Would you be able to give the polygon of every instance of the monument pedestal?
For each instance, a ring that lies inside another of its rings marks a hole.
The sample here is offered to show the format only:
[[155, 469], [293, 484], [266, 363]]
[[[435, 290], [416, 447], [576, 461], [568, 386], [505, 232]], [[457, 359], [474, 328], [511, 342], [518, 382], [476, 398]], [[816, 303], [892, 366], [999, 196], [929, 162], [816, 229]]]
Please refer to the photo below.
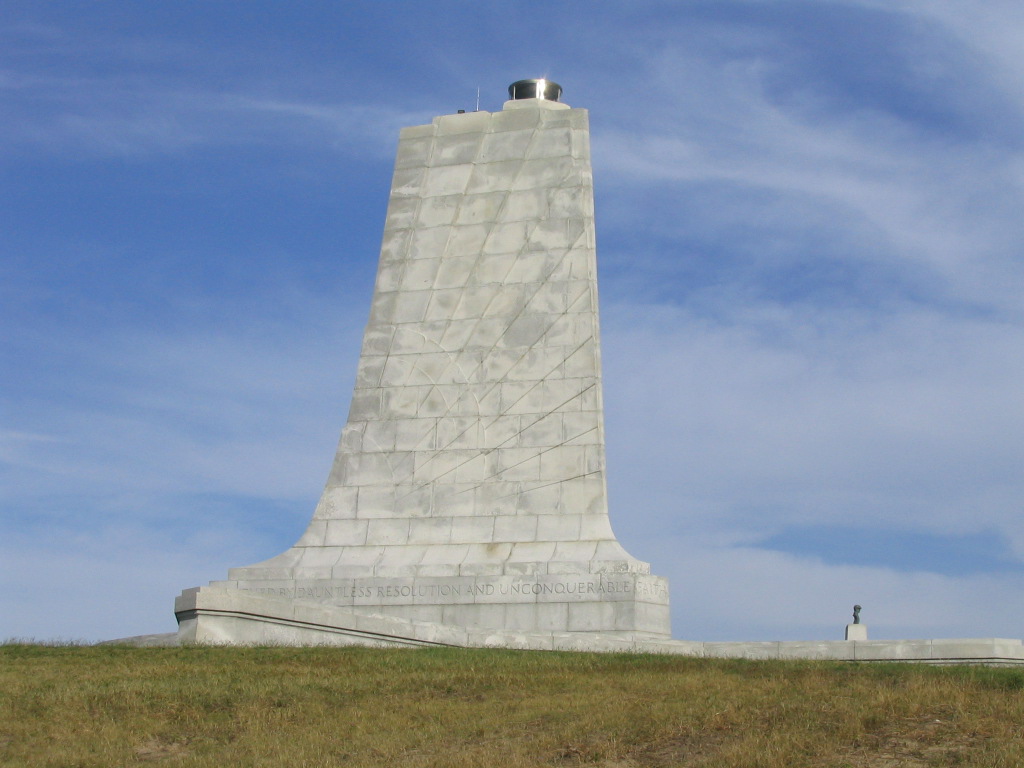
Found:
[[868, 641], [868, 633], [866, 625], [857, 623], [858, 624], [847, 624], [845, 632], [845, 641]]
[[461, 627], [550, 632], [592, 632], [628, 636], [640, 633], [663, 636], [669, 619], [666, 580], [649, 574], [624, 572], [600, 573], [445, 577], [235, 581], [215, 582], [212, 586], [243, 591], [249, 595], [315, 601], [366, 616], [382, 616]]

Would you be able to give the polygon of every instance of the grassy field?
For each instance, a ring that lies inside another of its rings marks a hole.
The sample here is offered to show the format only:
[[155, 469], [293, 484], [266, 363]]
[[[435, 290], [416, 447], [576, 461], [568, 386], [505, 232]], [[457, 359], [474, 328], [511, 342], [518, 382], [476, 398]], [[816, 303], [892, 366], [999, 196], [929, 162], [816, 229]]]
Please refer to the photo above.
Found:
[[604, 766], [716, 766], [725, 768], [963, 766], [1019, 768], [1024, 762], [1024, 671], [1009, 669], [714, 660], [674, 657], [467, 650], [381, 650], [361, 649], [56, 647], [11, 644], [0, 646], [0, 766], [104, 766], [167, 765], [182, 766]]

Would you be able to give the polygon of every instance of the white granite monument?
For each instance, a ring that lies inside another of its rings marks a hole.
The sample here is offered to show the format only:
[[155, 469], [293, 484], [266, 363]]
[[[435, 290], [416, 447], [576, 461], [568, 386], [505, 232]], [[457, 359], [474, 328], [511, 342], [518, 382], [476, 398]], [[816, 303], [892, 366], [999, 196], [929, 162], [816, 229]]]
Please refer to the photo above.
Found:
[[283, 604], [314, 606], [334, 624], [366, 617], [391, 619], [392, 634], [410, 635], [444, 628], [492, 633], [576, 633], [632, 639], [668, 639], [670, 632], [667, 582], [621, 548], [612, 531], [607, 507], [588, 113], [559, 102], [561, 88], [549, 80], [515, 82], [502, 111], [449, 114], [401, 131], [369, 324], [366, 328], [351, 407], [325, 490], [305, 534], [292, 548], [266, 562], [230, 570], [227, 580], [184, 593], [176, 606], [182, 640], [228, 642], [312, 640], [320, 630], [269, 616]]

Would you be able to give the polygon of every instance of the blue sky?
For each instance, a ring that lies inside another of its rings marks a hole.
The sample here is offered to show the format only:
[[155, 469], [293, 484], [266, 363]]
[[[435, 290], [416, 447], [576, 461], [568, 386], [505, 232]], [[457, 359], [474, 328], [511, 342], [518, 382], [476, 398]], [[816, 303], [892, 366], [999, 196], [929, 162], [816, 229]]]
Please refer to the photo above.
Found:
[[566, 103], [590, 109], [596, 196], [612, 527], [627, 548], [671, 581], [674, 634], [687, 640], [839, 638], [856, 602], [874, 637], [1024, 637], [1020, 608], [1024, 594], [1024, 261], [1024, 6], [1005, 0], [716, 0], [712, 2], [265, 2], [0, 2], [0, 7], [0, 585], [0, 637], [99, 639], [172, 630], [174, 595], [290, 547], [311, 517], [345, 419], [371, 293], [398, 129], [464, 108], [500, 109], [508, 82], [543, 75], [562, 83]]

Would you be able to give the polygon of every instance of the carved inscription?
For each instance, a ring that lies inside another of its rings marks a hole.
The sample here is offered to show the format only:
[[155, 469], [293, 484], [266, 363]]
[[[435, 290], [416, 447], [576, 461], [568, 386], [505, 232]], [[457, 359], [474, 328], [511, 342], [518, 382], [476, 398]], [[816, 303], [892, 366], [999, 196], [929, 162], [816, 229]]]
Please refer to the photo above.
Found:
[[599, 600], [620, 595], [634, 594], [642, 598], [666, 598], [667, 590], [664, 584], [656, 580], [603, 579], [599, 580], [555, 581], [525, 581], [499, 580], [495, 582], [456, 582], [426, 583], [421, 580], [410, 580], [404, 583], [370, 584], [355, 582], [346, 582], [295, 586], [239, 587], [244, 590], [263, 595], [293, 599], [306, 599], [344, 603], [370, 604], [376, 602], [401, 604], [413, 600], [426, 603], [432, 598], [446, 602], [474, 602], [477, 597], [507, 596], [513, 598], [525, 596], [570, 596], [576, 600], [590, 598]]
[[592, 582], [518, 583], [500, 586], [501, 594], [532, 594], [536, 595], [549, 594], [597, 594], [628, 593], [632, 591], [632, 585], [628, 580], [618, 582]]
[[668, 600], [668, 591], [666, 586], [663, 582], [651, 581], [638, 581], [635, 586], [635, 593], [642, 597], [651, 597]]

